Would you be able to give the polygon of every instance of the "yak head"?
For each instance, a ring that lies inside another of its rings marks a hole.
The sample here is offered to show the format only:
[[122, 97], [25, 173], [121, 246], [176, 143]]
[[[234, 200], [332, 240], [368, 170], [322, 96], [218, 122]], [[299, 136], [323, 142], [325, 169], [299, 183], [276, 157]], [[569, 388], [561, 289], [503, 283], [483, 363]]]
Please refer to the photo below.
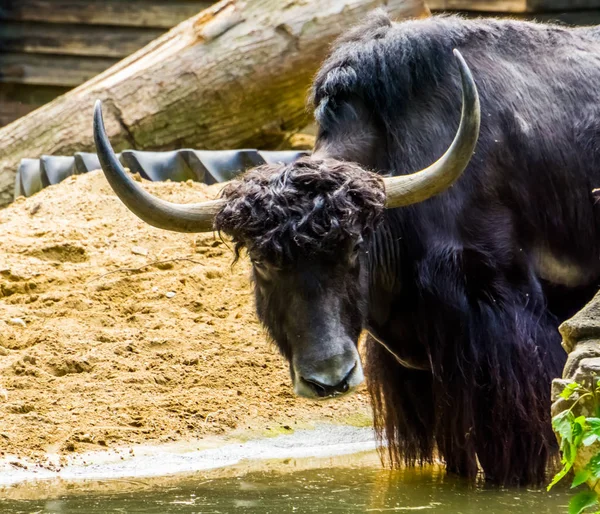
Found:
[[143, 220], [155, 227], [182, 232], [202, 232], [219, 230], [233, 237], [237, 254], [244, 247], [252, 260], [258, 315], [289, 364], [295, 391], [302, 396], [313, 398], [333, 397], [348, 392], [364, 379], [356, 343], [366, 318], [369, 281], [369, 243], [385, 208], [395, 208], [423, 201], [447, 189], [462, 173], [468, 164], [478, 139], [480, 119], [479, 100], [472, 76], [463, 58], [456, 52], [463, 85], [463, 111], [457, 134], [450, 148], [439, 160], [427, 168], [408, 175], [381, 178], [355, 164], [316, 155], [286, 166], [264, 166], [250, 171], [239, 180], [227, 186], [221, 199], [193, 204], [175, 204], [152, 196], [127, 174], [113, 151], [104, 129], [100, 101], [96, 105], [94, 116], [94, 136], [101, 166], [111, 186], [125, 205]]
[[371, 236], [382, 216], [385, 204], [385, 193], [382, 178], [355, 165], [332, 160], [316, 160], [305, 158], [286, 166], [262, 166], [247, 173], [241, 181], [233, 183], [224, 189], [225, 205], [215, 218], [215, 228], [231, 236], [238, 252], [244, 246], [252, 260], [257, 314], [282, 353], [288, 361], [295, 391], [299, 395], [307, 397], [328, 397], [346, 393], [362, 382], [363, 373], [356, 345], [365, 321], [368, 290], [368, 270], [365, 264]]

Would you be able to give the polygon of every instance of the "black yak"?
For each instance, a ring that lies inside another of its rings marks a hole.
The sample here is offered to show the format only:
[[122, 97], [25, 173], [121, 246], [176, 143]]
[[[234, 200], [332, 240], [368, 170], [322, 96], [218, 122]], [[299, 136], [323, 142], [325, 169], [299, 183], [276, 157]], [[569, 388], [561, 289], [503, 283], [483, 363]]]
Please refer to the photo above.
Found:
[[600, 206], [593, 201], [592, 189], [600, 184], [600, 29], [574, 29], [508, 20], [467, 20], [456, 17], [440, 17], [394, 24], [381, 12], [339, 40], [316, 76], [312, 97], [319, 130], [313, 155], [290, 165], [259, 167], [226, 188], [222, 199], [204, 204], [174, 205], [151, 196], [127, 176], [112, 151], [103, 128], [99, 103], [95, 115], [95, 138], [102, 166], [115, 191], [134, 213], [154, 226], [186, 232], [219, 230], [233, 237], [238, 252], [244, 246], [252, 260], [258, 316], [288, 362], [296, 393], [310, 397], [331, 397], [351, 391], [364, 376], [356, 347], [361, 331], [369, 333], [365, 366], [377, 432], [387, 443], [392, 465], [427, 463], [440, 454], [450, 471], [473, 478], [481, 466], [486, 478], [500, 484], [540, 484], [557, 448], [550, 421], [550, 382], [560, 375], [565, 359], [556, 327], [591, 298], [600, 277]]

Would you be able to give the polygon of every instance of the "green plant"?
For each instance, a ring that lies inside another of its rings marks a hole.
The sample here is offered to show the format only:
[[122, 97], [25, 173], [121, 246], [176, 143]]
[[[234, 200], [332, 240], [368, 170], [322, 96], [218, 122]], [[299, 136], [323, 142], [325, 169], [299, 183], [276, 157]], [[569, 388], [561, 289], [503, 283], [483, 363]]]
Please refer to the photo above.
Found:
[[[548, 490], [565, 477], [572, 468], [581, 449], [600, 441], [600, 380], [594, 377], [591, 389], [575, 382], [569, 383], [562, 392], [560, 396], [565, 399], [570, 399], [577, 395], [578, 397], [571, 407], [553, 418], [552, 423], [554, 430], [560, 437], [561, 463], [563, 467], [554, 477], [549, 485]], [[594, 514], [600, 514], [600, 499], [596, 491], [596, 487], [600, 481], [600, 453], [592, 457], [583, 469], [576, 473], [571, 484], [571, 489], [586, 483], [591, 483], [591, 488], [581, 491], [572, 498], [569, 504], [569, 514], [580, 514], [594, 508]], [[594, 416], [575, 416], [573, 409], [583, 400], [589, 401], [591, 406], [589, 410]]]

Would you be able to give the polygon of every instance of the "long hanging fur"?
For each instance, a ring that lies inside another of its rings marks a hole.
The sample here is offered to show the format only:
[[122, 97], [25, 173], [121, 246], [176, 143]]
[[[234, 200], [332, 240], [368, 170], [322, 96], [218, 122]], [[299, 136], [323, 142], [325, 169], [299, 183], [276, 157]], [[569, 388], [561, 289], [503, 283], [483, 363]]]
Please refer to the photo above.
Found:
[[[560, 374], [564, 361], [556, 319], [547, 311], [542, 294], [529, 284], [525, 276], [515, 292], [515, 283], [503, 282], [501, 274], [494, 274], [492, 283], [486, 283], [482, 275], [471, 277], [479, 280], [474, 290], [467, 291], [464, 281], [466, 266], [461, 256], [443, 252], [434, 263], [430, 259], [420, 264], [418, 290], [412, 311], [398, 314], [405, 326], [405, 333], [427, 349], [432, 371], [410, 370], [401, 365], [377, 342], [371, 341], [367, 348], [367, 375], [375, 416], [375, 426], [381, 438], [388, 441], [389, 458], [392, 465], [431, 462], [436, 447], [450, 471], [473, 478], [478, 473], [478, 459], [489, 480], [504, 484], [538, 484], [544, 481], [547, 464], [558, 449], [551, 429], [549, 405], [551, 380]], [[400, 349], [403, 341], [397, 341], [389, 350]]]
[[[394, 466], [430, 463], [439, 453], [450, 470], [474, 478], [480, 465], [487, 479], [499, 484], [538, 484], [544, 481], [547, 466], [558, 453], [550, 422], [550, 382], [561, 373], [565, 358], [556, 326], [589, 299], [600, 278], [600, 207], [590, 192], [600, 185], [600, 30], [576, 29], [507, 20], [465, 20], [452, 16], [394, 24], [381, 12], [339, 40], [315, 79], [312, 97], [319, 128], [317, 148], [325, 154], [288, 167], [262, 168], [225, 193], [232, 203], [217, 217], [217, 228], [233, 236], [238, 249], [243, 246], [291, 266], [306, 252], [323, 252], [343, 263], [349, 242], [366, 229], [369, 291], [355, 299], [358, 284], [336, 284], [346, 303], [359, 304], [367, 328], [385, 347], [372, 338], [367, 347], [366, 371], [379, 438], [388, 442], [388, 459]], [[472, 70], [481, 98], [482, 124], [477, 150], [463, 176], [450, 190], [418, 205], [384, 212], [379, 182], [364, 171], [365, 167], [396, 175], [413, 172], [434, 162], [450, 145], [460, 118], [460, 82], [451, 49], [458, 47]], [[263, 318], [285, 340], [279, 312]], [[561, 285], [565, 267], [575, 271], [576, 286]], [[285, 303], [279, 297], [268, 305]]]
[[[451, 55], [452, 48], [461, 50], [475, 77], [482, 104], [482, 128], [477, 150], [467, 171], [450, 191], [419, 205], [389, 213], [375, 240], [379, 261], [370, 272], [392, 281], [398, 292], [387, 322], [380, 321], [374, 332], [392, 322], [395, 339], [386, 339], [387, 350], [373, 340], [368, 346], [367, 373], [378, 435], [389, 442], [389, 460], [393, 465], [428, 462], [439, 452], [450, 470], [473, 478], [480, 464], [487, 479], [503, 484], [538, 484], [544, 481], [547, 466], [558, 452], [550, 421], [550, 382], [560, 376], [565, 358], [556, 327], [590, 298], [600, 273], [600, 213], [590, 191], [600, 183], [600, 95], [596, 84], [600, 81], [600, 32], [596, 29], [577, 29], [508, 20], [466, 20], [453, 16], [394, 24], [381, 12], [339, 41], [316, 77], [312, 98], [324, 143], [342, 127], [344, 109], [360, 99], [364, 112], [372, 112], [381, 137], [376, 166], [397, 176], [429, 165], [450, 145], [460, 114], [460, 86]], [[590, 290], [555, 286], [535, 273], [533, 252], [540, 249], [587, 272]], [[410, 360], [407, 348], [424, 348], [432, 371], [410, 370], [398, 362], [388, 349]], [[576, 64], [568, 55], [578, 55]]]

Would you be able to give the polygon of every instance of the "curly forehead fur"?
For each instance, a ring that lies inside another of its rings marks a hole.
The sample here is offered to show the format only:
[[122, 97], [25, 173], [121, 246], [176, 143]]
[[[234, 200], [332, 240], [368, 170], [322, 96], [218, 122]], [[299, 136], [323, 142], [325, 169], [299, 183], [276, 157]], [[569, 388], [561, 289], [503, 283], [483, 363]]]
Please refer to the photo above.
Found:
[[369, 235], [382, 217], [385, 201], [385, 193], [383, 183], [380, 177], [353, 164], [330, 160], [314, 160], [305, 157], [290, 165], [264, 165], [247, 172], [240, 181], [234, 182], [224, 189], [223, 196], [228, 200], [227, 205], [216, 216], [214, 228], [231, 236], [236, 244], [236, 254], [243, 247], [269, 261], [280, 264], [294, 260], [300, 256], [333, 254], [350, 241]]

